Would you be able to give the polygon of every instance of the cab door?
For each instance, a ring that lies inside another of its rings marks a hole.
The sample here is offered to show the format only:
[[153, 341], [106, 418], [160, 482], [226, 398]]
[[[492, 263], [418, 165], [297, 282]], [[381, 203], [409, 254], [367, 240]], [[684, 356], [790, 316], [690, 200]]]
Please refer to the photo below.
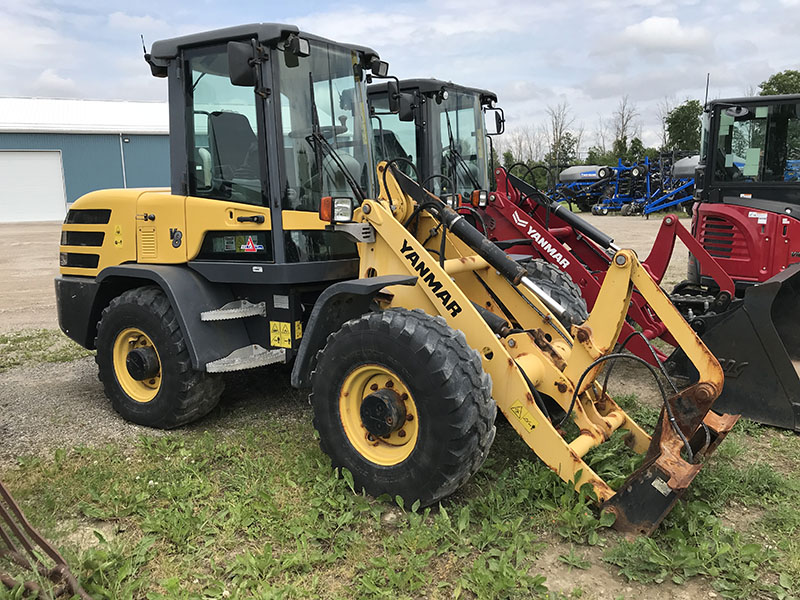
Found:
[[234, 86], [228, 75], [227, 49], [224, 44], [184, 50], [186, 89], [186, 129], [188, 162], [187, 177], [189, 196], [185, 199], [186, 221], [186, 250], [188, 259], [235, 260], [270, 262], [274, 260], [274, 253], [270, 213], [267, 200], [266, 147], [258, 132], [262, 130], [263, 100], [252, 87]]

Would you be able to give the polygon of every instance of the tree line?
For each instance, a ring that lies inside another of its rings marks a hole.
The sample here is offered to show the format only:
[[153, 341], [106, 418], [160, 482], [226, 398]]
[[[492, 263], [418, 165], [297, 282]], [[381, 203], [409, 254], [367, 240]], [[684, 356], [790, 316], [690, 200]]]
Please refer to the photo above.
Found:
[[[540, 126], [525, 125], [512, 129], [500, 138], [492, 164], [500, 163], [507, 168], [519, 163], [532, 167], [542, 165], [549, 167], [557, 178], [558, 171], [570, 165], [585, 164], [616, 166], [618, 159], [631, 163], [645, 158], [656, 159], [660, 153], [678, 150], [698, 153], [700, 149], [702, 104], [700, 100], [688, 98], [678, 105], [666, 98], [657, 107], [657, 116], [661, 125], [661, 138], [659, 147], [645, 147], [641, 139], [641, 116], [635, 103], [626, 95], [621, 98], [612, 114], [606, 117], [598, 116], [585, 157], [579, 150], [585, 146], [588, 136], [583, 123], [578, 123], [567, 100], [546, 108], [547, 120]], [[800, 71], [786, 70], [774, 74], [760, 84], [759, 95], [800, 94]], [[544, 175], [536, 174], [536, 185], [547, 185]]]

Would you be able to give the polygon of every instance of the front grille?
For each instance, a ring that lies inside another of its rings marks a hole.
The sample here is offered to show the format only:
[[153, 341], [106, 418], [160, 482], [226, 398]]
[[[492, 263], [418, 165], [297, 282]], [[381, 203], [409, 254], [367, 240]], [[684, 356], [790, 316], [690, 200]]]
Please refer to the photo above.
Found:
[[62, 231], [61, 238], [61, 245], [68, 246], [81, 246], [98, 247], [102, 246], [105, 233], [101, 232], [75, 231]]
[[60, 255], [60, 266], [64, 267], [93, 269], [97, 268], [99, 261], [99, 254], [82, 254], [78, 253], [62, 252]]
[[110, 221], [111, 209], [70, 209], [65, 220], [65, 224], [91, 224], [95, 225], [100, 224], [106, 224]]

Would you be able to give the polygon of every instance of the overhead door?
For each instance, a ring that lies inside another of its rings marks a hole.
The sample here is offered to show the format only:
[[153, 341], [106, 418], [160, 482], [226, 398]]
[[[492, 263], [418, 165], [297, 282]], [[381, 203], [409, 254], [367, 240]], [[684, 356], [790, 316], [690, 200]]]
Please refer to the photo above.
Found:
[[60, 151], [0, 151], [0, 222], [45, 221], [63, 221], [66, 213], [66, 200]]

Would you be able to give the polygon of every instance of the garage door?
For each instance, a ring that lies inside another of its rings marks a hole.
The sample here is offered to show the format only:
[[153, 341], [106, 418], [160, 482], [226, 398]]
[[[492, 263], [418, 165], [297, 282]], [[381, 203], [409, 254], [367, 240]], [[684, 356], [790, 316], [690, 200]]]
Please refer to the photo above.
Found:
[[61, 153], [57, 151], [0, 151], [0, 222], [43, 221], [63, 221], [66, 213], [66, 202], [61, 159]]

